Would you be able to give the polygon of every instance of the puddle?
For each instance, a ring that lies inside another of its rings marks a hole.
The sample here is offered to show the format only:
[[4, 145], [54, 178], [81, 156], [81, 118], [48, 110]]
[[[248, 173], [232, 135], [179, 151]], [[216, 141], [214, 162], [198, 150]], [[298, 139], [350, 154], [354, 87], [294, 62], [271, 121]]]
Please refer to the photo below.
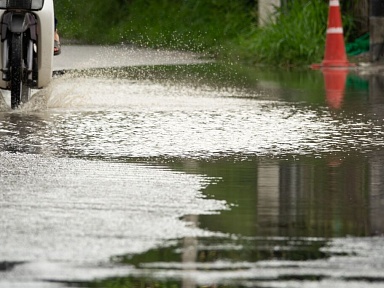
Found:
[[4, 227], [0, 233], [3, 245], [0, 251], [0, 287], [32, 285], [83, 287], [212, 287], [378, 287], [384, 283], [381, 273], [383, 268], [384, 198], [384, 154], [383, 103], [380, 77], [345, 75], [345, 85], [337, 93], [337, 99], [331, 98], [322, 74], [317, 71], [264, 71], [211, 64], [200, 65], [143, 67], [73, 71], [56, 78], [48, 90], [40, 90], [32, 102], [18, 110], [0, 112], [1, 204]]

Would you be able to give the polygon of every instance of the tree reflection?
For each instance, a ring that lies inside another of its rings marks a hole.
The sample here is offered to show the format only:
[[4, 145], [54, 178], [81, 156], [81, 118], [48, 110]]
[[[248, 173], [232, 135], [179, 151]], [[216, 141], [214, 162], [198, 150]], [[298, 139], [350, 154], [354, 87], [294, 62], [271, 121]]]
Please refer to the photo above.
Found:
[[220, 199], [236, 204], [229, 212], [224, 212], [219, 216], [203, 216], [199, 219], [203, 227], [211, 230], [250, 236], [317, 237], [341, 237], [349, 235], [362, 236], [369, 236], [384, 232], [384, 225], [379, 225], [378, 221], [373, 219], [383, 205], [380, 201], [374, 201], [378, 196], [381, 200], [380, 188], [383, 183], [379, 166], [383, 164], [383, 158], [376, 155], [369, 159], [362, 155], [333, 155], [318, 159], [314, 157], [304, 157], [293, 160], [266, 160], [260, 159], [242, 164], [224, 160], [219, 163], [204, 163], [200, 171], [209, 175], [221, 175], [222, 179], [219, 183], [208, 187], [206, 193]]

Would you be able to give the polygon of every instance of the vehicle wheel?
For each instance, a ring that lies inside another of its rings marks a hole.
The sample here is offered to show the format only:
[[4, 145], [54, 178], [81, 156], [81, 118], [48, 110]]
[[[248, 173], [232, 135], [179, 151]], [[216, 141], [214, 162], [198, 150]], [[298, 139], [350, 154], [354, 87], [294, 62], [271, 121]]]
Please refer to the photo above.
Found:
[[20, 104], [23, 87], [23, 51], [22, 34], [13, 34], [10, 49], [11, 49], [10, 53], [11, 57], [10, 62], [11, 99], [11, 108], [13, 109], [17, 108]]

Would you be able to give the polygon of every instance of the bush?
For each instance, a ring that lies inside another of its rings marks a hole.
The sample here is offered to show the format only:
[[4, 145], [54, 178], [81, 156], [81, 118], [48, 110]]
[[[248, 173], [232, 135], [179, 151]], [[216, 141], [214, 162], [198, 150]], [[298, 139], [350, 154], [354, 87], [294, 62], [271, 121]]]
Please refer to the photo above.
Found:
[[[167, 48], [203, 52], [209, 52], [224, 59], [228, 58], [255, 63], [265, 63], [274, 65], [289, 66], [305, 65], [321, 61], [324, 51], [326, 26], [328, 14], [328, 1], [320, 0], [297, 0], [291, 1], [289, 6], [276, 11], [276, 21], [264, 27], [257, 27], [257, 13], [254, 5], [255, 1], [249, 0], [98, 0], [87, 1], [68, 0], [55, 0], [60, 32], [63, 38], [76, 39], [95, 44], [106, 43], [110, 44], [127, 43], [156, 48]], [[352, 17], [346, 16], [343, 20], [347, 32], [351, 30], [353, 22]]]
[[321, 0], [317, 0], [307, 1], [302, 0], [295, 1], [286, 9], [281, 9], [277, 10], [276, 21], [264, 27], [255, 27], [253, 31], [245, 37], [242, 37], [240, 45], [244, 47], [252, 58], [254, 62], [258, 62], [288, 66], [312, 63], [321, 59], [323, 53], [325, 41], [325, 36], [328, 11], [328, 5]]
[[120, 0], [99, 0], [87, 1], [65, 0], [56, 0], [55, 4], [60, 25], [59, 25], [64, 37], [80, 39], [93, 43], [133, 43], [137, 45], [199, 51], [220, 47], [248, 29], [252, 20], [245, 0], [241, 1], [237, 0], [135, 0], [128, 1]]

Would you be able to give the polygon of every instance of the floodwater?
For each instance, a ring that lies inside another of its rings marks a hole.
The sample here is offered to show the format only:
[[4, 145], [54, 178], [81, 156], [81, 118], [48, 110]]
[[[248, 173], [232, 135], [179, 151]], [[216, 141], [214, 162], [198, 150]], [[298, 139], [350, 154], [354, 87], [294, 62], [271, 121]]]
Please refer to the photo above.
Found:
[[0, 287], [325, 287], [384, 287], [384, 127], [383, 77], [341, 73], [324, 76], [320, 71], [288, 71], [244, 68], [216, 63], [200, 63], [177, 65], [149, 65], [68, 71], [56, 75], [50, 87], [37, 92], [31, 101], [16, 111], [9, 111], [9, 95], [5, 93], [0, 108], [0, 221]]

